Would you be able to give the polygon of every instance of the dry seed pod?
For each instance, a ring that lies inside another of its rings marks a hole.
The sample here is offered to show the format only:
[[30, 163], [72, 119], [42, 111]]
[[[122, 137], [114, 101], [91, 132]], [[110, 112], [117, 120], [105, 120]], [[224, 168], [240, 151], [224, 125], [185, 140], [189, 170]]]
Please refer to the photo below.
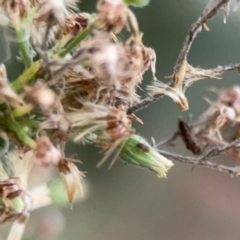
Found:
[[114, 31], [115, 33], [119, 33], [125, 25], [126, 26], [128, 27], [128, 13], [126, 5], [121, 1], [123, 0], [99, 0], [97, 7], [98, 13], [98, 19], [102, 22], [103, 22], [107, 31]]
[[197, 154], [197, 155], [202, 153], [202, 149], [200, 148], [198, 143], [195, 138], [194, 135], [193, 131], [189, 125], [180, 118], [178, 120], [178, 127], [179, 135], [184, 143], [187, 149], [191, 151], [192, 153]]

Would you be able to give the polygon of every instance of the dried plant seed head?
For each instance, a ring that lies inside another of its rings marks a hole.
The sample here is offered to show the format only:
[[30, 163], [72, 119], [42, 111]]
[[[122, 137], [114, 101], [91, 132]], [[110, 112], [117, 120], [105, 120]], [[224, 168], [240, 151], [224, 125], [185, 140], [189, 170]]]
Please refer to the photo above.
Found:
[[240, 88], [237, 86], [234, 87], [230, 89], [227, 89], [219, 93], [219, 97], [218, 101], [227, 106], [231, 107], [235, 110], [238, 115], [240, 115]]
[[25, 91], [28, 96], [31, 100], [33, 104], [40, 107], [44, 113], [48, 115], [49, 114], [53, 111], [56, 106], [56, 105], [58, 102], [57, 97], [54, 92], [50, 89], [43, 83], [39, 81], [38, 80], [34, 86], [35, 87], [30, 87], [26, 86], [25, 89]]
[[20, 28], [19, 27], [21, 23], [22, 19], [27, 17], [30, 7], [29, 1], [27, 0], [2, 0], [0, 3], [0, 7], [4, 12], [4, 14], [11, 22], [16, 28]]
[[176, 103], [180, 110], [185, 111], [183, 110], [188, 110], [189, 107], [187, 98], [185, 96], [183, 93], [183, 92], [176, 88], [170, 87], [170, 86], [159, 81], [154, 81], [152, 85], [147, 86], [147, 89], [149, 93], [151, 96], [162, 95], [166, 95], [173, 99], [174, 102]]
[[40, 23], [44, 22], [42, 23], [46, 24], [46, 22], [49, 27], [53, 26], [57, 24], [63, 25], [65, 21], [66, 13], [66, 9], [63, 0], [44, 0], [38, 7], [38, 15], [35, 19], [36, 23], [40, 24]]
[[119, 33], [122, 29], [124, 26], [128, 26], [128, 13], [127, 8], [124, 3], [120, 0], [99, 0], [97, 7], [98, 13], [98, 19], [104, 24], [107, 31], [114, 31], [115, 33]]
[[37, 139], [37, 146], [35, 150], [35, 157], [38, 162], [42, 165], [44, 166], [48, 166], [51, 164], [57, 165], [60, 160], [61, 160], [62, 154], [60, 150], [53, 146], [52, 142], [50, 140], [47, 136], [42, 136]]
[[112, 142], [116, 142], [117, 140], [127, 138], [133, 134], [135, 132], [134, 131], [131, 127], [131, 122], [127, 114], [126, 113], [126, 109], [122, 106], [121, 105], [118, 109], [116, 108], [112, 108], [109, 112], [106, 119], [107, 121], [107, 127], [105, 131], [106, 133], [109, 137]]
[[87, 23], [88, 25], [88, 20], [90, 16], [88, 13], [80, 13], [76, 14], [72, 14], [68, 16], [67, 17], [64, 25], [62, 29], [61, 30], [63, 35], [70, 35], [73, 37], [77, 36], [85, 27], [86, 29]]

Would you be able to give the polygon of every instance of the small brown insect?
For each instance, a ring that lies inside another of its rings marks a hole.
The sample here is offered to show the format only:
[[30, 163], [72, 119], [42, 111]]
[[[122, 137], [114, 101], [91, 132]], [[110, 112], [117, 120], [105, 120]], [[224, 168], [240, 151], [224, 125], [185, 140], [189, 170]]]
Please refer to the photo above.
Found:
[[149, 152], [150, 150], [150, 148], [144, 144], [140, 143], [137, 143], [136, 146], [142, 150], [144, 152]]

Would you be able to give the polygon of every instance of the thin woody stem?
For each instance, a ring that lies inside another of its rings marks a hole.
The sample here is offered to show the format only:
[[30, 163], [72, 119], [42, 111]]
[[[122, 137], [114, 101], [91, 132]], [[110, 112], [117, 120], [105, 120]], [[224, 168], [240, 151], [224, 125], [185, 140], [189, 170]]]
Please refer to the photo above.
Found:
[[[215, 68], [211, 69], [207, 69], [203, 71], [205, 72], [209, 74], [209, 75], [206, 74], [204, 77], [204, 79], [212, 78], [214, 76], [219, 76], [225, 73], [226, 72], [234, 70], [238, 70], [236, 71], [240, 72], [240, 63], [236, 63], [238, 64], [231, 64], [223, 66], [219, 66]], [[189, 76], [185, 76], [184, 80], [186, 83], [189, 79], [190, 81], [192, 77], [191, 75]], [[198, 76], [197, 72], [195, 75], [194, 73], [194, 77], [198, 78], [197, 77], [201, 78], [203, 77], [200, 73]]]
[[[131, 114], [140, 110], [141, 110], [146, 107], [152, 103], [156, 101], [160, 98], [163, 97], [163, 94], [157, 94], [152, 97], [148, 97], [144, 99], [140, 102], [128, 108], [127, 113], [127, 114]], [[228, 71], [236, 70], [236, 68], [239, 72], [240, 67], [240, 63], [236, 63], [238, 64], [230, 64], [223, 66], [219, 66], [215, 68], [207, 70], [207, 71], [212, 73], [213, 74], [219, 74], [219, 75], [223, 74]], [[207, 76], [204, 78], [211, 78], [210, 76], [208, 77]], [[186, 81], [186, 78], [185, 79]]]
[[240, 171], [240, 166], [231, 167], [223, 165], [208, 161], [209, 158], [215, 157], [231, 149], [238, 148], [240, 148], [240, 139], [238, 139], [223, 147], [215, 147], [211, 149], [204, 154], [204, 155], [194, 158], [195, 157], [184, 156], [160, 150], [158, 150], [158, 152], [167, 158], [171, 160], [177, 161], [190, 164], [202, 166], [215, 170], [222, 172], [227, 173], [233, 176], [239, 173]]
[[[186, 58], [195, 38], [201, 29], [202, 25], [206, 23], [207, 21], [215, 16], [220, 8], [230, 1], [228, 0], [220, 0], [216, 3], [212, 5], [212, 0], [210, 0], [208, 4], [206, 6], [202, 14], [195, 23], [193, 23], [186, 37], [179, 55], [177, 60], [175, 66], [174, 65], [173, 79], [170, 85], [174, 85], [175, 81], [177, 80], [176, 78], [176, 74], [180, 69], [183, 63]], [[129, 108], [127, 112], [129, 114], [131, 114], [140, 110], [146, 107], [159, 99], [164, 95], [162, 94], [155, 94], [154, 96], [148, 97], [144, 99], [140, 102]], [[225, 70], [228, 71], [233, 69], [228, 69], [230, 70]]]
[[64, 57], [70, 52], [82, 41], [89, 35], [91, 29], [91, 25], [87, 26], [80, 34], [79, 32], [79, 35], [74, 38], [75, 39], [71, 41], [64, 50], [62, 50], [59, 54], [60, 57]]
[[[206, 7], [205, 8], [202, 14], [195, 23], [193, 23], [186, 37], [181, 50], [179, 54], [178, 58], [174, 67], [174, 74], [178, 72], [182, 65], [185, 58], [186, 58], [189, 51], [197, 35], [201, 30], [203, 24], [204, 24], [209, 20], [215, 16], [220, 8], [224, 5], [230, 1], [231, 0], [221, 0], [219, 1], [215, 4], [211, 5], [212, 0], [210, 0]], [[174, 76], [173, 78], [173, 84], [174, 82]]]

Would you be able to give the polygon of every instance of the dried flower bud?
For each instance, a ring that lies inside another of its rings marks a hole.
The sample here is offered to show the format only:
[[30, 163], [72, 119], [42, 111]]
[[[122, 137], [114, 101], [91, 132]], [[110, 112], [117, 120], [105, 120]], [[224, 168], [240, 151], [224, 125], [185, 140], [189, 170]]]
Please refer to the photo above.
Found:
[[4, 9], [6, 16], [10, 19], [13, 24], [17, 25], [17, 27], [19, 26], [21, 19], [27, 17], [30, 7], [29, 1], [27, 0], [2, 0], [0, 8], [2, 7]]
[[35, 156], [36, 160], [44, 166], [49, 166], [47, 165], [53, 164], [57, 165], [60, 160], [62, 156], [62, 154], [60, 150], [53, 146], [53, 145], [47, 136], [42, 136], [37, 139], [37, 146], [35, 150]]
[[148, 142], [140, 136], [136, 135], [132, 135], [127, 141], [122, 150], [120, 154], [120, 158], [126, 162], [135, 165], [147, 168], [157, 173], [158, 177], [162, 178], [162, 177], [166, 178], [166, 175], [168, 171], [174, 164], [163, 156], [158, 153], [154, 148], [152, 148]]
[[122, 1], [123, 0], [99, 0], [97, 7], [99, 20], [103, 22], [105, 24], [105, 28], [109, 31], [113, 31], [117, 33], [121, 31], [123, 27], [128, 25], [128, 15], [127, 8]]
[[235, 86], [235, 87], [220, 92], [219, 96], [219, 100], [218, 101], [227, 106], [231, 106], [235, 110], [238, 115], [240, 115], [240, 90], [239, 86]]
[[158, 95], [166, 95], [173, 99], [173, 100], [181, 110], [188, 110], [188, 108], [189, 108], [187, 99], [183, 93], [179, 90], [176, 88], [170, 87], [170, 86], [159, 81], [154, 81], [152, 85], [147, 86], [148, 91], [151, 96]]
[[122, 106], [121, 105], [118, 109], [116, 108], [112, 108], [109, 112], [106, 118], [107, 122], [107, 124], [106, 133], [113, 142], [119, 139], [125, 139], [123, 138], [128, 137], [134, 132], [131, 128], [131, 122], [126, 114], [126, 109]]
[[121, 141], [126, 138], [130, 136], [134, 131], [131, 127], [130, 121], [126, 113], [126, 109], [122, 107], [116, 108], [110, 107], [106, 107], [101, 105], [97, 105], [90, 103], [85, 103], [84, 108], [79, 111], [74, 112], [67, 114], [73, 128], [76, 127], [83, 129], [82, 133], [78, 134], [74, 141], [78, 141], [86, 135], [92, 133], [96, 131], [102, 131], [101, 139], [105, 139], [103, 144], [115, 145], [115, 143]]
[[32, 101], [32, 103], [40, 107], [44, 113], [48, 115], [49, 114], [53, 111], [55, 107], [61, 107], [61, 105], [57, 98], [57, 97], [54, 92], [50, 89], [44, 84], [39, 81], [34, 85], [36, 86], [32, 87], [25, 87], [25, 90], [27, 94]]
[[50, 26], [57, 24], [63, 25], [65, 21], [66, 13], [66, 9], [63, 0], [57, 0], [59, 1], [53, 0], [45, 0], [39, 5], [37, 14], [39, 15], [35, 18], [35, 19], [37, 23], [41, 23], [42, 22]]
[[64, 184], [64, 186], [67, 192], [69, 201], [71, 203], [73, 203], [74, 200], [78, 191], [79, 191], [82, 196], [83, 194], [83, 190], [82, 183], [81, 181], [84, 176], [83, 172], [80, 172], [73, 162], [67, 159], [63, 159], [58, 163], [58, 167], [60, 175]]
[[65, 24], [62, 30], [61, 30], [63, 35], [70, 35], [73, 37], [77, 36], [87, 25], [88, 21], [88, 18], [91, 16], [87, 13], [81, 13], [77, 14], [74, 14], [67, 16], [65, 23]]

